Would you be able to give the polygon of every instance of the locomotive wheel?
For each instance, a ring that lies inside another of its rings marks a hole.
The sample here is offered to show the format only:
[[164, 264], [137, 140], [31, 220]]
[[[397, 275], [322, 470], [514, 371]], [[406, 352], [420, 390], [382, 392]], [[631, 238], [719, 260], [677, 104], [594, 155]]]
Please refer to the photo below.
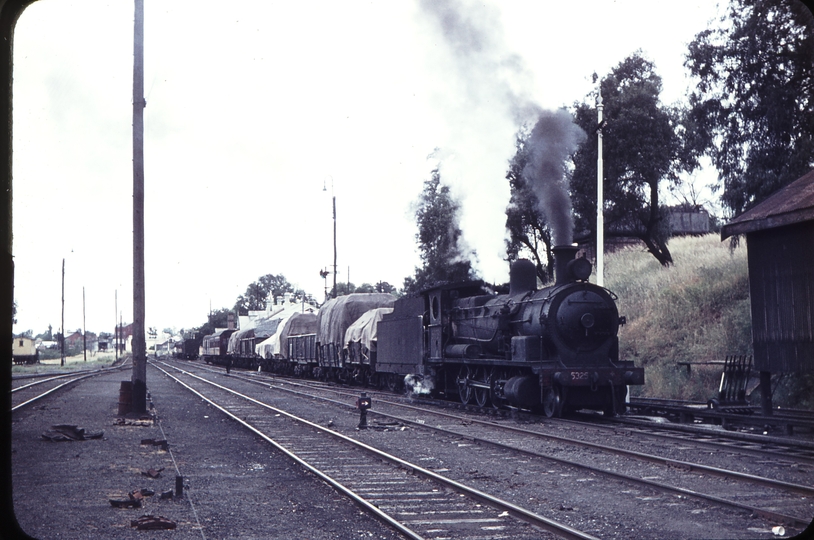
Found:
[[504, 370], [498, 370], [498, 368], [492, 368], [490, 374], [490, 400], [492, 407], [499, 408], [505, 400], [499, 396], [499, 391], [502, 395], [502, 386], [507, 379], [508, 381], [508, 371]]
[[545, 389], [543, 397], [543, 410], [547, 418], [557, 417], [561, 417], [562, 415], [564, 401], [560, 387], [557, 386]]
[[460, 399], [463, 404], [469, 404], [472, 397], [472, 389], [468, 384], [468, 382], [471, 377], [471, 372], [470, 367], [466, 365], [462, 365], [459, 371], [457, 379], [457, 385]]
[[[471, 390], [473, 390], [476, 402], [479, 407], [486, 407], [489, 402], [490, 390], [476, 387]], [[491, 373], [487, 372], [487, 367], [480, 367], [476, 369], [474, 379], [478, 382], [486, 384], [491, 386]]]

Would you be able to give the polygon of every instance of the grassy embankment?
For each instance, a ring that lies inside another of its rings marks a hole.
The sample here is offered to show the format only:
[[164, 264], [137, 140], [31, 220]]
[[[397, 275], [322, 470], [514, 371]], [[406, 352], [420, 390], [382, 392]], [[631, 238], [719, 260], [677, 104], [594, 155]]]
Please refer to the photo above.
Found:
[[745, 244], [731, 251], [728, 242], [722, 242], [717, 234], [702, 237], [674, 238], [669, 245], [675, 264], [664, 268], [642, 248], [627, 248], [607, 256], [605, 285], [617, 294], [620, 314], [627, 317], [627, 324], [620, 329], [620, 357], [633, 360], [646, 371], [646, 386], [634, 390], [634, 395], [699, 400], [706, 400], [717, 395], [722, 366], [693, 366], [689, 376], [679, 362], [720, 361], [732, 354], [752, 355], [748, 276]]
[[56, 358], [44, 358], [41, 356], [39, 364], [27, 365], [12, 365], [11, 371], [13, 375], [39, 373], [46, 373], [54, 371], [69, 371], [85, 369], [92, 369], [102, 367], [109, 367], [115, 360], [115, 352], [103, 352], [92, 354], [89, 351], [86, 362], [82, 352], [78, 354], [66, 357], [64, 366], [61, 365], [61, 359], [58, 355]]
[[[628, 248], [607, 256], [605, 285], [617, 294], [620, 314], [627, 317], [627, 325], [620, 328], [620, 357], [634, 360], [637, 366], [644, 366], [646, 381], [644, 387], [632, 389], [634, 395], [707, 401], [717, 395], [723, 366], [693, 366], [690, 376], [678, 362], [722, 361], [728, 355], [752, 355], [751, 322], [746, 246], [743, 240], [737, 249], [731, 250], [729, 242], [721, 242], [719, 236], [714, 234], [701, 237], [672, 239], [669, 245], [675, 264], [665, 268], [642, 248]], [[773, 375], [774, 405], [814, 409], [814, 375]], [[757, 392], [752, 399], [753, 405], [760, 402]]]

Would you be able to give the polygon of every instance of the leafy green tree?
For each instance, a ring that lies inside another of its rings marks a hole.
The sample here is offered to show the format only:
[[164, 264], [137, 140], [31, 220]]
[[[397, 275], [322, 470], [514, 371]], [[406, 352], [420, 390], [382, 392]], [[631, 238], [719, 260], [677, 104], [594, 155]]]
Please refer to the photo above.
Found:
[[[662, 87], [661, 77], [657, 75], [654, 64], [637, 52], [621, 62], [599, 83], [604, 106], [603, 147], [603, 173], [605, 237], [637, 237], [663, 266], [673, 262], [667, 246], [669, 235], [669, 220], [659, 201], [659, 189], [662, 182], [678, 183], [679, 171], [689, 169], [694, 164], [686, 162], [682, 142], [683, 118], [679, 110], [664, 106], [659, 99]], [[575, 104], [576, 122], [589, 135], [574, 156], [574, 170], [571, 182], [573, 203], [577, 221], [576, 230], [588, 231], [586, 238], [596, 238], [597, 112], [594, 96], [587, 96], [584, 102]]]
[[541, 211], [537, 196], [522, 174], [529, 160], [527, 144], [530, 134], [527, 130], [521, 130], [516, 137], [516, 152], [511, 161], [506, 177], [510, 185], [510, 201], [506, 211], [506, 227], [510, 237], [506, 241], [507, 258], [510, 263], [527, 253], [535, 263], [537, 278], [544, 283], [553, 280], [554, 264], [552, 250], [552, 231], [543, 212]]
[[287, 292], [294, 292], [294, 288], [286, 279], [282, 274], [274, 275], [268, 274], [263, 276], [248, 286], [246, 292], [238, 297], [234, 309], [235, 313], [242, 315], [247, 315], [249, 310], [263, 310], [266, 306], [266, 299], [273, 298]]
[[440, 172], [437, 168], [432, 171], [430, 179], [425, 181], [423, 190], [417, 201], [415, 213], [418, 229], [416, 236], [423, 266], [415, 269], [414, 276], [405, 278], [404, 287], [406, 292], [415, 292], [437, 284], [474, 279], [475, 274], [471, 266], [470, 257], [474, 257], [475, 253], [460, 246], [462, 232], [458, 224], [459, 204], [453, 199], [448, 186], [441, 184]]
[[697, 82], [696, 90], [690, 95], [692, 130], [688, 131], [695, 156], [708, 155], [719, 172], [723, 185], [722, 202], [735, 216], [764, 199], [773, 192], [808, 172], [814, 164], [814, 22], [810, 11], [800, 2], [789, 0], [730, 0], [728, 14], [719, 19], [717, 26], [700, 32], [690, 44], [685, 64]]

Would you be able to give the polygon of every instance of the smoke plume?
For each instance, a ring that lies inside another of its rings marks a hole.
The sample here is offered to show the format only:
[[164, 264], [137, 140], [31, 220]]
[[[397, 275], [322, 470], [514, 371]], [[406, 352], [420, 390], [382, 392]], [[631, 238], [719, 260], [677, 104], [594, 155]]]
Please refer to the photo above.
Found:
[[571, 115], [566, 111], [561, 109], [557, 111], [542, 110], [527, 142], [529, 159], [523, 171], [523, 177], [537, 195], [540, 209], [548, 219], [552, 230], [555, 245], [569, 244], [573, 242], [573, 228], [572, 207], [565, 168], [566, 161], [586, 136], [583, 130], [573, 123]]
[[572, 243], [573, 227], [565, 166], [565, 162], [584, 136], [566, 111], [547, 111], [540, 106], [532, 74], [521, 57], [511, 51], [505, 40], [498, 9], [483, 3], [464, 0], [420, 0], [422, 10], [434, 25], [434, 34], [442, 37], [451, 62], [443, 107], [453, 131], [443, 150], [457, 158], [458, 174], [449, 174], [448, 178], [465, 178], [467, 183], [457, 186], [466, 204], [462, 206], [462, 229], [467, 238], [477, 237], [479, 254], [491, 255], [490, 246], [483, 248], [487, 239], [493, 239], [493, 229], [499, 228], [500, 236], [497, 240], [502, 249], [505, 215], [496, 200], [497, 181], [505, 175], [505, 167], [513, 149], [513, 140], [518, 128], [523, 125], [535, 125], [528, 143], [532, 158], [523, 174], [535, 191], [543, 211], [551, 223], [557, 243]]

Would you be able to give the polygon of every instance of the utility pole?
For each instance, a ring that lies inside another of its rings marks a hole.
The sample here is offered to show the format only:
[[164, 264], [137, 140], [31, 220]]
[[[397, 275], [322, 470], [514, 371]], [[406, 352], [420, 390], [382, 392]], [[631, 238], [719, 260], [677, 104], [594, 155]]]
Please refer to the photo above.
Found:
[[[337, 293], [337, 284], [336, 280], [337, 272], [337, 240], [336, 217], [336, 199], [333, 188], [333, 179], [331, 176], [332, 184], [333, 231], [333, 286], [332, 297], [336, 299]], [[326, 183], [324, 181], [323, 191], [327, 191]]]
[[596, 232], [596, 239], [597, 285], [604, 287], [604, 215], [603, 210], [604, 206], [603, 183], [603, 136], [602, 132], [603, 126], [603, 105], [600, 86], [597, 101], [598, 123], [597, 131], [598, 141], [597, 174], [597, 209]]
[[119, 333], [118, 324], [118, 318], [117, 295], [117, 290], [115, 290], [114, 303], [115, 312], [114, 315], [114, 343], [115, 357], [115, 361], [118, 361], [118, 337]]
[[61, 334], [60, 344], [61, 356], [61, 361], [60, 365], [63, 366], [65, 365], [65, 335], [64, 312], [64, 296], [65, 286], [64, 282], [65, 278], [65, 260], [63, 257], [62, 266], [62, 286], [61, 319], [61, 327], [62, 325]]
[[333, 261], [333, 298], [336, 298], [337, 294], [337, 284], [336, 280], [337, 272], [337, 246], [336, 223], [336, 200], [335, 195], [332, 196], [333, 204], [333, 252], [334, 256]]
[[87, 357], [86, 328], [85, 295], [85, 288], [83, 285], [83, 357], [85, 362], [87, 361]]
[[144, 198], [143, 111], [145, 106], [144, 93], [144, 0], [135, 0], [134, 44], [133, 99], [133, 282], [134, 308], [133, 337], [132, 409], [136, 413], [146, 412], [146, 371], [145, 302], [144, 247]]

